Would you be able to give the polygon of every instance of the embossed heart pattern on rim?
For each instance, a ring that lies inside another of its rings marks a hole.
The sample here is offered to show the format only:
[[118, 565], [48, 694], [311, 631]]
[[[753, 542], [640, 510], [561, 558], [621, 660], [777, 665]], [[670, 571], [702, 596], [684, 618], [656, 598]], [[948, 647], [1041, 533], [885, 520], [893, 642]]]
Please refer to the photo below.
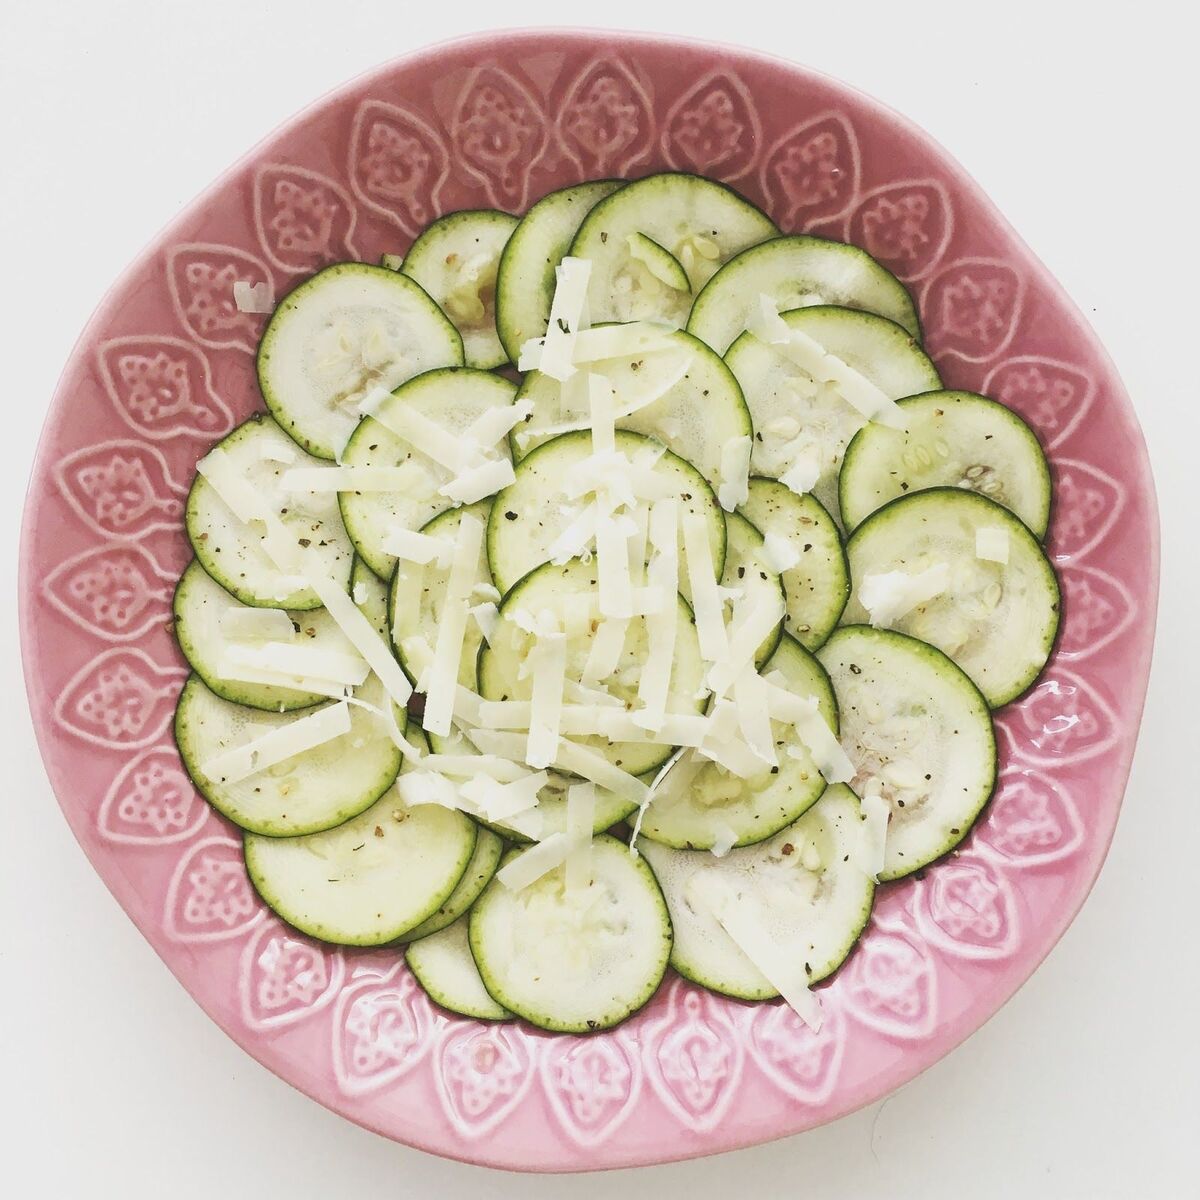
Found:
[[[24, 520], [20, 597], [26, 681], [46, 770], [72, 829], [106, 884], [173, 972], [215, 1021], [262, 1064], [336, 1112], [394, 1139], [446, 1156], [515, 1170], [581, 1170], [663, 1162], [749, 1145], [822, 1124], [879, 1098], [933, 1063], [991, 1016], [1044, 958], [1086, 898], [1113, 834], [1144, 701], [1157, 600], [1158, 528], [1151, 476], [1138, 423], [1114, 369], [1075, 309], [966, 174], [919, 130], [849, 88], [785, 62], [723, 47], [649, 36], [556, 31], [496, 33], [442, 45], [387, 65], [327, 96], [254, 149], [161, 234], [111, 291], [81, 337], [63, 374], [37, 454]], [[520, 211], [544, 192], [585, 177], [637, 177], [664, 168], [691, 170], [731, 183], [789, 231], [808, 231], [861, 243], [910, 284], [945, 386], [981, 390], [1005, 400], [1035, 426], [1050, 454], [1057, 496], [1048, 543], [1065, 587], [1061, 641], [1038, 686], [998, 716], [1003, 770], [995, 797], [961, 852], [920, 878], [883, 889], [867, 934], [846, 967], [821, 991], [827, 1019], [818, 1035], [778, 1004], [736, 1004], [671, 977], [645, 1011], [617, 1030], [584, 1039], [466, 1021], [435, 1010], [392, 951], [359, 952], [316, 944], [285, 928], [258, 902], [244, 874], [237, 835], [190, 788], [170, 736], [170, 715], [186, 670], [168, 631], [172, 583], [189, 555], [180, 520], [186, 482], [205, 447], [260, 405], [252, 358], [262, 318], [238, 312], [229, 299], [233, 279], [267, 280], [277, 296], [322, 262], [403, 251], [421, 224], [453, 208], [492, 206]]]

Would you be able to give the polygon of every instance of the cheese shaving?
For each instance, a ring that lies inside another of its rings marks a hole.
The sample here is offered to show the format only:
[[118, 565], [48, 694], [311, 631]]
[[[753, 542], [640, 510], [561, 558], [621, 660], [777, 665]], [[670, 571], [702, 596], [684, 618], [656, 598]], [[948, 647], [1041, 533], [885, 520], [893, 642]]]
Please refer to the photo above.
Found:
[[632, 614], [632, 585], [629, 562], [628, 535], [632, 524], [628, 519], [601, 512], [597, 516], [596, 535], [599, 610], [603, 616], [613, 618], [629, 618]]
[[466, 429], [462, 435], [464, 442], [476, 445], [485, 450], [494, 447], [520, 423], [529, 419], [535, 410], [532, 400], [522, 399], [511, 405], [501, 406], [489, 409], [483, 413]]
[[[663, 722], [674, 660], [677, 625], [676, 605], [667, 604], [663, 612], [652, 615], [647, 622], [647, 635], [649, 650], [639, 682], [638, 698], [642, 708], [635, 719], [651, 731], [657, 731]], [[647, 569], [648, 585], [665, 591], [670, 598], [678, 592], [678, 521], [679, 505], [676, 498], [669, 497], [657, 501], [651, 506], [649, 515], [648, 540], [654, 552]]]
[[766, 532], [761, 551], [762, 559], [770, 569], [780, 574], [796, 566], [801, 561], [801, 553], [790, 539], [773, 532]]
[[822, 1027], [822, 1012], [820, 1002], [810, 989], [803, 957], [794, 947], [781, 945], [771, 937], [764, 904], [752, 894], [741, 893], [714, 868], [695, 873], [686, 885], [687, 898], [709, 912], [737, 946], [805, 1023], [816, 1032]]
[[752, 447], [751, 438], [747, 435], [727, 439], [721, 450], [719, 470], [720, 482], [717, 492], [720, 506], [727, 511], [732, 511], [744, 504], [748, 497], [748, 481]]
[[566, 885], [567, 891], [578, 891], [587, 887], [591, 881], [591, 848], [596, 800], [596, 785], [590, 781], [568, 787], [566, 810], [566, 832], [570, 845], [565, 864]]
[[562, 383], [575, 373], [574, 360], [576, 337], [581, 326], [591, 272], [591, 262], [585, 259], [565, 257], [555, 269], [556, 283], [545, 337], [524, 345], [519, 356], [518, 370], [536, 369]]
[[512, 783], [527, 776], [528, 772], [522, 765], [507, 758], [485, 754], [430, 754], [423, 757], [422, 762], [428, 769], [445, 775], [463, 778], [471, 778], [481, 773], [486, 774], [502, 783]]
[[717, 699], [709, 716], [709, 727], [698, 749], [699, 754], [718, 764], [731, 774], [743, 779], [748, 779], [765, 774], [767, 768], [762, 761], [737, 735], [739, 723], [736, 705], [726, 699]]
[[737, 712], [739, 729], [751, 751], [769, 767], [776, 767], [778, 763], [769, 711], [769, 699], [767, 686], [751, 665], [738, 676], [733, 689], [733, 697]]
[[566, 660], [566, 638], [561, 634], [540, 637], [531, 650], [533, 683], [525, 761], [537, 769], [548, 766], [555, 760], [560, 733]]
[[434, 561], [441, 570], [451, 566], [455, 547], [454, 543], [448, 539], [401, 528], [392, 528], [382, 541], [382, 547], [386, 553], [399, 559], [419, 565], [426, 565]]
[[1008, 530], [1001, 526], [986, 526], [977, 528], [975, 539], [975, 554], [978, 559], [1004, 564], [1009, 562], [1010, 547]]
[[233, 666], [255, 668], [285, 675], [315, 678], [353, 688], [363, 683], [369, 671], [368, 663], [358, 655], [308, 642], [280, 642], [269, 641], [257, 644], [230, 644], [224, 648], [224, 659]]
[[718, 662], [729, 650], [722, 603], [718, 589], [719, 583], [714, 570], [707, 522], [700, 514], [684, 509], [681, 513], [682, 539], [701, 655], [710, 662]]
[[593, 503], [588, 503], [579, 510], [551, 543], [548, 549], [549, 560], [556, 565], [563, 565], [571, 559], [578, 557], [595, 541], [598, 516], [597, 506]]
[[581, 681], [584, 685], [601, 682], [614, 674], [622, 656], [629, 625], [628, 619], [610, 617], [601, 621], [592, 641], [581, 677]]
[[724, 858], [736, 844], [738, 839], [737, 833], [727, 824], [721, 823], [714, 826], [714, 841], [709, 852], [716, 858]]
[[235, 306], [239, 312], [250, 314], [266, 314], [272, 312], [274, 307], [271, 284], [267, 281], [254, 283], [244, 280], [236, 280], [233, 284], [233, 295]]
[[421, 769], [402, 773], [396, 781], [396, 790], [402, 801], [409, 807], [419, 807], [425, 805], [434, 805], [453, 810], [462, 810], [464, 806], [461, 801], [459, 791], [451, 781], [436, 772]]
[[497, 871], [496, 878], [510, 891], [519, 891], [531, 885], [565, 862], [571, 848], [570, 839], [565, 831], [554, 834], [520, 852]]
[[515, 481], [515, 475], [511, 461], [506, 458], [495, 458], [466, 469], [438, 488], [438, 494], [447, 497], [456, 505], [468, 505], [494, 494]]
[[497, 605], [489, 600], [470, 607], [468, 611], [475, 620], [486, 643], [492, 645], [500, 618]]
[[[460, 438], [437, 422], [427, 417], [410, 404], [379, 405], [368, 408], [365, 401], [358, 406], [362, 412], [431, 460], [450, 471], [458, 472], [468, 465], [467, 446]], [[390, 399], [389, 392], [382, 399]], [[367, 397], [375, 396], [373, 391]]]
[[564, 740], [560, 742], [556, 764], [559, 768], [605, 788], [629, 802], [641, 804], [648, 790], [641, 780], [617, 767], [598, 752], [574, 742]]
[[733, 685], [735, 681], [748, 667], [752, 668], [757, 650], [782, 619], [784, 614], [783, 601], [777, 593], [760, 596], [757, 602], [735, 620], [729, 633], [726, 647], [710, 669], [708, 680], [709, 687], [719, 695], [724, 695]]
[[344, 685], [318, 677], [310, 677], [243, 665], [230, 661], [227, 654], [222, 653], [216, 662], [216, 672], [219, 678], [228, 682], [247, 683], [303, 691], [337, 700], [345, 698], [349, 689]]
[[814, 448], [797, 455], [787, 470], [779, 476], [779, 481], [797, 495], [805, 495], [813, 490], [820, 478], [821, 465], [818, 453]]
[[888, 803], [881, 793], [877, 780], [870, 780], [860, 803], [863, 818], [862, 833], [859, 850], [859, 863], [863, 871], [875, 880], [884, 870], [886, 859], [886, 842], [891, 811]]
[[[816, 697], [799, 696], [788, 690], [787, 680], [779, 672], [773, 672], [765, 678], [769, 686], [768, 695], [769, 710], [773, 719], [781, 720], [793, 726], [823, 777], [830, 783], [850, 782], [856, 774], [855, 768], [832, 730], [821, 715]], [[789, 747], [789, 754], [794, 753], [796, 747]]]
[[907, 613], [941, 594], [949, 586], [949, 568], [947, 563], [941, 562], [916, 574], [899, 571], [865, 574], [858, 588], [859, 601], [869, 614], [871, 626], [879, 628], [888, 628]]
[[362, 492], [406, 492], [411, 488], [412, 473], [406, 465], [396, 466], [335, 466], [288, 469], [282, 476], [281, 487], [292, 493], [323, 493], [347, 491]]
[[294, 638], [296, 631], [294, 624], [286, 612], [280, 609], [239, 607], [231, 607], [224, 609], [219, 619], [219, 628], [222, 635], [228, 639], [286, 641]]
[[318, 747], [347, 733], [350, 728], [350, 716], [348, 704], [340, 703], [325, 707], [271, 731], [247, 743], [222, 751], [201, 765], [200, 770], [207, 777], [222, 784], [235, 784], [273, 766]]

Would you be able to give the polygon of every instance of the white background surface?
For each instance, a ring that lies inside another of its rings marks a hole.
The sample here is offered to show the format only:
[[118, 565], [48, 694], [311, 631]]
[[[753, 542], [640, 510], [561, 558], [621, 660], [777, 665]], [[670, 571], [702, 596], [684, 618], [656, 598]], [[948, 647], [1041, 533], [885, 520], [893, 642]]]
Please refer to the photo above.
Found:
[[864, 89], [915, 119], [970, 170], [1087, 314], [1121, 369], [1148, 436], [1162, 510], [1164, 567], [1157, 653], [1141, 742], [1112, 854], [1084, 911], [1041, 970], [983, 1031], [892, 1099], [814, 1133], [714, 1160], [576, 1179], [505, 1176], [438, 1160], [379, 1139], [322, 1110], [247, 1058], [195, 1007], [118, 909], [70, 836], [42, 774], [21, 686], [12, 586], [0, 612], [3, 932], [0, 937], [0, 1187], [11, 1197], [535, 1197], [816, 1197], [1196, 1197], [1200, 1098], [1200, 961], [1195, 882], [1200, 809], [1195, 766], [1197, 653], [1197, 340], [1196, 68], [1178, 5], [1140, 3], [1117, 22], [1069, 20], [1055, 3], [764, 4], [741, 0], [708, 17], [694, 4], [608, 1], [596, 10], [525, 0], [514, 5], [294, 0], [100, 0], [31, 4], [0, 0], [0, 234], [5, 250], [0, 294], [3, 436], [10, 468], [0, 473], [5, 575], [14, 579], [18, 522], [30, 457], [61, 365], [101, 293], [152, 234], [237, 156], [311, 99], [377, 62], [432, 41], [509, 20], [528, 27], [602, 14], [606, 24], [741, 41], [815, 66]]

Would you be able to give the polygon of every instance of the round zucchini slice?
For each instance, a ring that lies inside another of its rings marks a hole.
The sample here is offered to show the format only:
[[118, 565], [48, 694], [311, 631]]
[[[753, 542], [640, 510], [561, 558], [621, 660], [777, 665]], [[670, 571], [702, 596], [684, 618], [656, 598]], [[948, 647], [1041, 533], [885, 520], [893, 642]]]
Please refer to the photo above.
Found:
[[[796, 742], [792, 730], [778, 722], [773, 725], [778, 753], [778, 771], [764, 762], [760, 773], [744, 780], [689, 748], [672, 765], [645, 811], [640, 831], [645, 838], [680, 849], [707, 850], [720, 845], [747, 846], [764, 840], [791, 823], [818, 801], [826, 784], [807, 749]], [[821, 665], [791, 638], [785, 636], [764, 670], [781, 672], [796, 695], [817, 697], [819, 714], [835, 732], [838, 726], [838, 712], [832, 687]]]
[[748, 497], [739, 511], [765, 536], [769, 535], [789, 546], [797, 557], [795, 565], [783, 569], [780, 576], [786, 600], [784, 630], [811, 652], [822, 644], [840, 619], [850, 591], [849, 570], [836, 524], [816, 498], [810, 495], [799, 495], [778, 481], [757, 476], [749, 481]]
[[766, 919], [765, 930], [782, 954], [804, 963], [810, 986], [830, 977], [851, 953], [869, 919], [874, 899], [874, 882], [857, 864], [862, 818], [857, 797], [846, 785], [833, 785], [803, 816], [761, 843], [732, 851], [722, 858], [644, 842], [638, 844], [664, 892], [675, 933], [670, 964], [686, 978], [719, 993], [744, 1000], [765, 1000], [779, 994], [688, 886], [699, 872], [715, 872], [739, 893], [756, 899]]
[[[662, 173], [630, 183], [594, 205], [571, 244], [570, 256], [588, 259], [592, 265], [587, 304], [593, 322], [657, 319], [684, 326], [695, 294], [730, 259], [745, 248], [777, 236], [778, 230], [760, 210], [722, 184], [688, 174]], [[683, 291], [663, 281], [647, 262], [636, 234], [651, 240], [681, 264], [692, 290]]]
[[580, 224], [595, 204], [622, 186], [620, 181], [601, 180], [573, 186], [548, 194], [529, 209], [509, 238], [500, 259], [496, 284], [496, 326], [499, 338], [510, 361], [515, 363], [525, 342], [545, 335], [556, 282], [555, 268], [567, 252]]
[[[283, 487], [284, 475], [294, 467], [319, 467], [323, 464], [300, 451], [271, 418], [257, 413], [225, 437], [217, 446], [240, 474], [267, 500], [273, 513], [287, 532], [294, 534], [299, 545], [306, 546], [326, 575], [348, 588], [354, 550], [342, 522], [335, 496], [316, 493], [295, 493]], [[195, 475], [186, 504], [186, 530], [198, 562], [215, 581], [244, 604], [256, 607], [276, 607], [306, 611], [321, 607], [316, 593], [279, 569], [263, 548], [264, 534], [260, 523], [247, 524], [238, 519], [220, 498], [212, 484], [201, 474]]]
[[358, 403], [379, 386], [392, 390], [411, 377], [438, 367], [463, 365], [462, 337], [429, 295], [407, 276], [384, 267], [352, 262], [329, 265], [294, 289], [279, 303], [263, 334], [257, 357], [258, 378], [265, 402], [282, 429], [312, 456], [334, 460], [359, 422]]
[[880, 882], [904, 877], [936, 860], [962, 842], [993, 792], [997, 769], [995, 736], [986, 701], [967, 675], [937, 648], [897, 632], [856, 625], [838, 628], [817, 654], [835, 688], [841, 717], [840, 742], [857, 770], [851, 785], [861, 794], [870, 782], [878, 786], [890, 809], [884, 869], [878, 876]]
[[977, 492], [1011, 509], [1040, 539], [1046, 534], [1051, 502], [1051, 478], [1046, 458], [1035, 433], [1015, 412], [994, 400], [968, 391], [935, 391], [898, 400], [908, 425], [906, 431], [872, 423], [859, 430], [846, 450], [839, 480], [839, 502], [846, 528], [851, 530], [888, 501], [932, 487], [952, 486]]
[[469, 918], [465, 915], [441, 930], [408, 946], [405, 955], [407, 964], [418, 982], [434, 1002], [448, 1011], [479, 1020], [494, 1021], [504, 1020], [513, 1016], [490, 996], [484, 986], [470, 949], [468, 927]]
[[498, 210], [473, 210], [450, 213], [429, 224], [410, 248], [402, 263], [402, 273], [415, 281], [439, 305], [461, 335], [466, 366], [489, 370], [509, 361], [497, 334], [495, 314], [498, 265], [504, 249], [518, 223], [518, 218]]
[[[868, 581], [897, 571], [912, 575], [937, 567], [945, 572], [945, 589], [885, 624], [938, 647], [968, 674], [994, 709], [1018, 697], [1036, 680], [1052, 650], [1060, 619], [1060, 594], [1055, 570], [1037, 539], [1009, 510], [979, 494], [951, 487], [938, 487], [892, 501], [863, 521], [846, 545], [854, 587], [843, 618], [848, 623], [864, 623], [873, 617], [862, 603]], [[1002, 557], [1003, 561], [981, 555], [980, 551]]]
[[[763, 549], [764, 535], [742, 513], [726, 513], [727, 539], [727, 556], [721, 579], [721, 586], [737, 594], [733, 613], [753, 610], [765, 597], [777, 600], [782, 609], [786, 603], [780, 574], [766, 560]], [[755, 654], [755, 665], [761, 668], [775, 653], [783, 633], [782, 620], [760, 645]]]
[[[848, 442], [867, 420], [843, 397], [835, 384], [816, 380], [777, 347], [744, 332], [728, 350], [726, 360], [741, 385], [755, 427], [751, 473], [781, 479], [798, 461], [808, 464], [815, 482], [807, 488], [836, 519], [838, 474]], [[814, 306], [783, 313], [782, 318], [791, 329], [803, 334], [867, 378], [893, 400], [941, 386], [936, 368], [905, 328], [874, 314], [830, 306]]]
[[404, 936], [410, 943], [426, 938], [450, 927], [465, 915], [494, 875], [505, 848], [503, 840], [492, 830], [480, 826], [472, 854], [467, 866], [454, 890], [435, 912], [419, 925], [409, 930]]
[[[669, 960], [672, 939], [670, 918], [660, 888], [647, 864], [616, 839], [603, 834], [593, 840], [590, 852], [591, 878], [588, 886], [568, 891], [561, 867], [526, 888], [511, 892], [499, 878], [493, 880], [469, 915], [470, 947], [485, 988], [497, 1003], [539, 1028], [557, 1032], [586, 1034], [615, 1026], [647, 1003], [661, 983]], [[504, 863], [524, 852], [514, 850]]]
[[742, 252], [725, 264], [696, 298], [687, 329], [722, 354], [739, 338], [763, 294], [769, 297], [779, 312], [814, 305], [832, 305], [875, 313], [904, 327], [912, 337], [920, 338], [920, 324], [911, 298], [899, 280], [859, 247], [808, 235], [790, 235], [767, 240]]

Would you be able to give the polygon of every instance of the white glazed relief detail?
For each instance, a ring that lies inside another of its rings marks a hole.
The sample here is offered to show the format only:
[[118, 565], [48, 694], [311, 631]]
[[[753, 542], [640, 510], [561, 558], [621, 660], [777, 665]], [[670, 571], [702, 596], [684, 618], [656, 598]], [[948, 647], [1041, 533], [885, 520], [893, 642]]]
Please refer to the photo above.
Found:
[[176, 866], [168, 886], [164, 911], [164, 928], [168, 938], [181, 943], [204, 943], [224, 941], [242, 936], [262, 920], [265, 911], [254, 892], [246, 872], [240, 841], [223, 836], [206, 838], [189, 847]]
[[829, 1099], [835, 1089], [845, 1048], [846, 1034], [845, 1021], [840, 1002], [831, 1002], [831, 989], [822, 989], [823, 1022], [820, 1031], [814, 1032], [787, 1004], [775, 1003], [755, 1005], [748, 1008], [744, 1027], [751, 1056], [766, 1077], [789, 1096], [803, 1104], [818, 1105]]
[[233, 291], [235, 283], [264, 284], [273, 293], [274, 283], [269, 267], [256, 255], [234, 247], [202, 243], [173, 246], [167, 258], [167, 280], [176, 315], [185, 328], [200, 345], [216, 349], [240, 349], [254, 355], [266, 319], [263, 314], [242, 312], [236, 305]]
[[184, 436], [210, 441], [222, 436], [234, 426], [231, 410], [214, 391], [209, 363], [203, 354], [191, 343], [179, 338], [147, 335], [110, 339], [99, 346], [96, 359], [106, 390], [118, 414], [136, 432], [154, 441]]
[[123, 767], [107, 791], [97, 814], [97, 827], [102, 837], [111, 842], [128, 845], [163, 845], [187, 840], [201, 828], [208, 818], [209, 810], [182, 768], [174, 745], [154, 747], [139, 754]]
[[339, 1088], [348, 1095], [358, 1096], [385, 1088], [408, 1073], [424, 1059], [442, 1018], [436, 1016], [426, 996], [400, 962], [382, 974], [352, 972], [351, 980], [338, 997], [332, 1025], [333, 1068]]
[[543, 1086], [551, 1107], [565, 1132], [578, 1144], [586, 1146], [599, 1144], [612, 1134], [629, 1116], [640, 1099], [643, 1080], [641, 1048], [634, 1036], [622, 1030], [585, 1038], [558, 1038], [548, 1040], [543, 1047], [541, 1070]]
[[892, 932], [877, 926], [873, 917], [871, 926], [845, 968], [845, 993], [849, 1008], [857, 1020], [889, 1038], [910, 1041], [927, 1038], [937, 1026], [937, 968], [923, 939], [910, 933]]
[[860, 184], [861, 164], [857, 139], [848, 120], [841, 113], [824, 113], [806, 120], [783, 135], [765, 152], [759, 172], [761, 187], [776, 220], [786, 233], [838, 217], [853, 203]]
[[137, 749], [155, 742], [170, 724], [176, 700], [186, 674], [182, 668], [161, 666], [142, 650], [134, 647], [106, 650], [84, 666], [61, 688], [54, 706], [55, 719], [61, 727], [90, 743], [115, 750]]
[[580, 173], [581, 178], [621, 177], [647, 158], [655, 143], [651, 100], [644, 86], [624, 63], [616, 59], [597, 59], [584, 68], [567, 90], [555, 123], [561, 148]]
[[922, 309], [929, 348], [933, 354], [953, 354], [969, 362], [986, 362], [1001, 353], [1011, 341], [1019, 323], [1023, 303], [1024, 282], [1012, 267], [1000, 261], [981, 258], [965, 258], [942, 268], [929, 280], [922, 298]]
[[104, 641], [114, 643], [135, 641], [169, 620], [173, 590], [177, 575], [163, 569], [148, 551], [136, 544], [117, 545], [107, 543], [83, 551], [61, 562], [42, 580], [42, 593], [51, 604], [82, 629]]
[[284, 272], [295, 273], [310, 272], [328, 263], [358, 257], [352, 240], [356, 219], [353, 201], [340, 184], [314, 171], [294, 165], [270, 164], [259, 167], [254, 176], [254, 211], [256, 231], [264, 252], [271, 264]]
[[1016, 949], [1020, 936], [1016, 900], [1011, 884], [997, 867], [967, 850], [936, 866], [918, 886], [914, 904], [918, 928], [928, 941], [958, 957], [973, 959], [993, 959], [1006, 957]]
[[1080, 424], [1089, 410], [1096, 392], [1095, 382], [1088, 374], [1071, 364], [1040, 356], [1022, 356], [1008, 360], [993, 368], [984, 381], [983, 391], [1016, 411], [1034, 427], [1047, 450], [1057, 449]]
[[1084, 558], [1103, 541], [1116, 525], [1126, 502], [1125, 488], [1109, 475], [1086, 463], [1067, 459], [1054, 459], [1052, 463], [1055, 485], [1055, 513], [1048, 537], [1048, 545], [1056, 560], [1076, 562]]
[[737, 77], [724, 71], [714, 71], [700, 78], [669, 109], [661, 139], [662, 151], [669, 164], [676, 169], [709, 175], [725, 181], [738, 180], [753, 168], [755, 155], [762, 139], [761, 123], [749, 91]]
[[863, 196], [846, 223], [846, 239], [863, 247], [901, 279], [910, 282], [923, 278], [938, 265], [953, 236], [953, 218], [950, 198], [944, 186], [936, 178], [890, 183], [873, 189]]
[[646, 1068], [653, 1087], [665, 1104], [685, 1126], [700, 1132], [710, 1131], [721, 1122], [739, 1087], [744, 1064], [744, 1042], [731, 1020], [726, 1003], [683, 980], [677, 978], [668, 985], [666, 1010], [658, 1019], [646, 1022], [644, 1039], [649, 1057]]
[[449, 157], [443, 138], [420, 117], [406, 109], [376, 100], [368, 100], [360, 106], [355, 116], [350, 142], [349, 175], [355, 195], [369, 209], [391, 221], [413, 237], [440, 213], [440, 193], [449, 174]]
[[183, 512], [183, 498], [187, 491], [172, 478], [164, 456], [156, 449], [132, 440], [116, 439], [78, 450], [66, 455], [55, 464], [54, 473], [61, 493], [78, 516], [93, 529], [107, 537], [136, 538], [154, 529], [176, 529]]
[[251, 1028], [260, 1031], [274, 1030], [307, 1019], [328, 1005], [339, 992], [344, 974], [344, 960], [341, 953], [296, 933], [272, 918], [265, 922], [243, 951], [239, 967], [239, 993], [243, 1021]]
[[1077, 673], [1052, 662], [1041, 680], [1020, 700], [1006, 708], [996, 721], [1013, 739], [1019, 756], [1028, 763], [1059, 767], [1077, 764], [1107, 752], [1115, 744], [1118, 734], [1117, 718], [1111, 705], [1094, 686]]
[[1137, 604], [1128, 588], [1112, 575], [1093, 567], [1065, 563], [1059, 567], [1059, 578], [1063, 596], [1063, 621], [1056, 653], [1062, 659], [1073, 663], [1092, 656], [1115, 640], [1132, 625], [1137, 615]]
[[456, 106], [451, 125], [451, 139], [460, 163], [467, 173], [484, 187], [490, 204], [507, 211], [520, 212], [528, 206], [530, 174], [545, 154], [549, 144], [548, 123], [539, 103], [530, 90], [512, 75], [498, 66], [488, 65], [470, 72]]
[[435, 1078], [445, 1114], [457, 1132], [466, 1139], [477, 1139], [494, 1130], [514, 1112], [531, 1087], [536, 1070], [537, 1041], [515, 1025], [490, 1025], [453, 1021], [439, 1047]]
[[981, 851], [1021, 869], [1044, 866], [1067, 858], [1076, 852], [1083, 843], [1085, 830], [1082, 818], [1069, 794], [1049, 775], [1015, 764], [1001, 774], [995, 795], [976, 834], [976, 843]]

